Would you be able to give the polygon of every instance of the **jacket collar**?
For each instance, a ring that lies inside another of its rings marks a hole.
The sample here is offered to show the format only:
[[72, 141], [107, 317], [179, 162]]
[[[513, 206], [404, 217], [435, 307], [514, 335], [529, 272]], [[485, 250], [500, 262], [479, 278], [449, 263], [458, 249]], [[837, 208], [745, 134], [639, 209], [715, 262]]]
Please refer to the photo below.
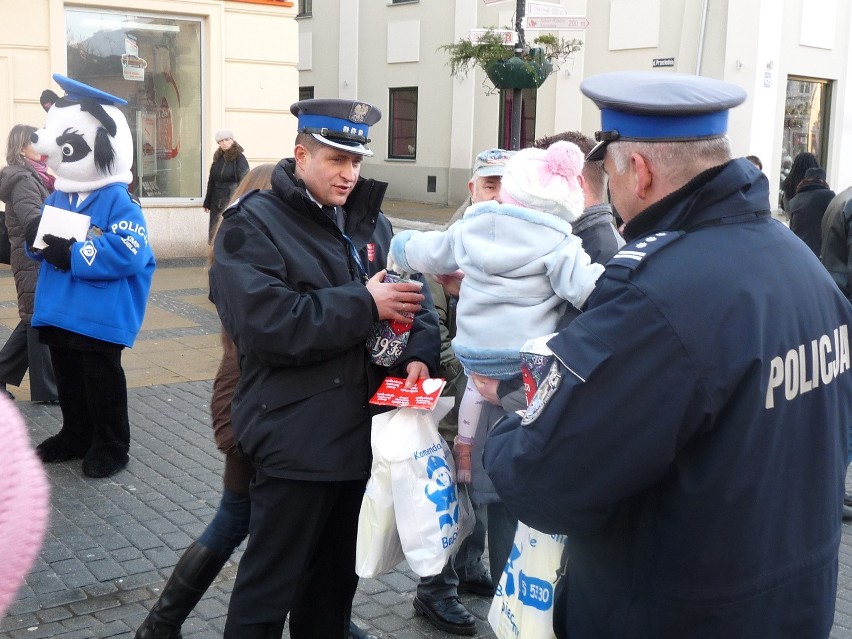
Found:
[[694, 177], [691, 181], [641, 212], [625, 226], [623, 235], [628, 242], [653, 232], [672, 230], [692, 231], [701, 226], [723, 223], [743, 215], [766, 216], [770, 215], [768, 178], [747, 160], [740, 158], [709, 169]]

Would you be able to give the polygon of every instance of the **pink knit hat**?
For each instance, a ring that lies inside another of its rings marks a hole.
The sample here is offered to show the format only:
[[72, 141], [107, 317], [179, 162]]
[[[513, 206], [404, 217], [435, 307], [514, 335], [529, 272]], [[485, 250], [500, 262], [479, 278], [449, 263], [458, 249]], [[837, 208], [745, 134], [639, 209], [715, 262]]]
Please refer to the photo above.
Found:
[[0, 394], [0, 432], [2, 436], [2, 453], [3, 471], [0, 475], [0, 616], [4, 615], [39, 552], [47, 526], [50, 507], [48, 481], [42, 465], [31, 446], [25, 422], [13, 401]]
[[529, 148], [520, 150], [507, 161], [501, 185], [501, 201], [555, 215], [572, 223], [582, 214], [584, 206], [583, 192], [577, 177], [582, 173], [584, 158], [582, 152], [575, 144], [565, 141], [558, 141], [547, 149]]

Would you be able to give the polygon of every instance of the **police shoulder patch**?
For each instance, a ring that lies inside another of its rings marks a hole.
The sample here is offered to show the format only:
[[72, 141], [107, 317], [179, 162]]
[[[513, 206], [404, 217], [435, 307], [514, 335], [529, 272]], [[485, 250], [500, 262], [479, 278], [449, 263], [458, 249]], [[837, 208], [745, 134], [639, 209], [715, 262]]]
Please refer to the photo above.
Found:
[[249, 198], [256, 193], [260, 191], [260, 189], [254, 189], [247, 192], [229, 204], [229, 205], [222, 213], [223, 218], [227, 218], [236, 213], [242, 203], [243, 203]]
[[559, 370], [559, 363], [554, 361], [545, 377], [538, 386], [537, 390], [524, 414], [521, 424], [526, 425], [535, 421], [552, 398], [562, 381], [562, 375]]
[[632, 270], [638, 267], [646, 259], [685, 235], [684, 231], [664, 231], [645, 236], [627, 244], [611, 258], [607, 265], [620, 265]]

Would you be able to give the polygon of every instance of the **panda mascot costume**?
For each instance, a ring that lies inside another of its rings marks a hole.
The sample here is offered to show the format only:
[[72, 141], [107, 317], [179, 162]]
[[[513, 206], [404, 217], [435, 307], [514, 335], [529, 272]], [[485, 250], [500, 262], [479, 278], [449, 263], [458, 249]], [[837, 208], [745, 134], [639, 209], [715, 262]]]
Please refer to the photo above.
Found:
[[44, 205], [91, 217], [85, 237], [64, 237], [43, 233], [41, 251], [32, 247], [40, 231], [35, 223], [25, 230], [30, 257], [41, 261], [32, 325], [38, 329], [40, 341], [49, 346], [55, 372], [62, 419], [61, 431], [42, 442], [36, 450], [43, 463], [82, 458], [82, 472], [89, 477], [109, 477], [127, 466], [130, 440], [126, 380], [120, 357], [124, 347], [132, 347], [142, 323], [155, 265], [140, 204], [127, 190], [132, 178], [133, 143], [126, 118], [116, 106], [126, 101], [58, 74], [52, 77], [67, 92], [47, 110], [46, 126], [32, 134], [34, 148], [56, 175], [56, 189]]

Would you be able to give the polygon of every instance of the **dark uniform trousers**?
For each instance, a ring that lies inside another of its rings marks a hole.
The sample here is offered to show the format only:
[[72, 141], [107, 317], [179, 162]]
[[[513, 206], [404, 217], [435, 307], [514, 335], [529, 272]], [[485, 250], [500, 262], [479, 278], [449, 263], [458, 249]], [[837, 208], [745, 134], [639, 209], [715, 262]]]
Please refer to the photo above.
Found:
[[347, 636], [352, 600], [359, 581], [354, 569], [358, 517], [367, 480], [332, 482], [291, 480], [273, 477], [258, 471], [250, 487], [252, 508], [248, 544], [240, 562], [230, 602], [224, 635], [225, 639], [280, 639], [288, 612], [291, 639], [343, 639]]

